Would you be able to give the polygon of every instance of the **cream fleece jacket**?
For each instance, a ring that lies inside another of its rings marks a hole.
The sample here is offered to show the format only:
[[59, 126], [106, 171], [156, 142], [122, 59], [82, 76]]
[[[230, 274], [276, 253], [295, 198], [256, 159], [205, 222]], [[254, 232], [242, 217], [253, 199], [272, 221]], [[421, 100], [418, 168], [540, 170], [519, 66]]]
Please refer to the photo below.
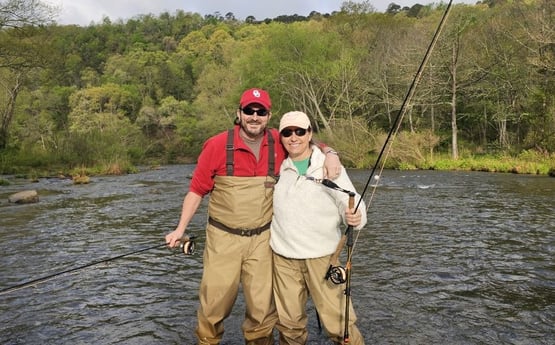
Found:
[[[271, 227], [270, 245], [274, 252], [288, 258], [301, 259], [316, 258], [332, 254], [335, 250], [343, 232], [346, 228], [344, 217], [345, 211], [348, 206], [349, 194], [332, 189], [305, 177], [323, 178], [323, 165], [325, 156], [317, 147], [313, 147], [310, 163], [306, 176], [300, 176], [291, 159], [287, 158], [282, 164], [279, 181], [274, 188], [273, 205], [274, 210]], [[332, 182], [346, 190], [356, 192], [354, 186], [343, 167], [340, 176]], [[358, 208], [362, 213], [361, 224], [354, 229], [358, 230], [367, 223], [366, 208], [363, 201]], [[359, 201], [361, 196], [357, 193], [355, 197], [355, 206]]]

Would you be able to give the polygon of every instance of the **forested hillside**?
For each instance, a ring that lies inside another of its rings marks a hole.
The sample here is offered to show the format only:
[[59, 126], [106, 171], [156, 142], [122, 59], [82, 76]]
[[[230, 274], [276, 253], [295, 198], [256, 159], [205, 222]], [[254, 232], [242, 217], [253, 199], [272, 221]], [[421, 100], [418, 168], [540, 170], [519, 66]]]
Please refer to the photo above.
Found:
[[[224, 15], [180, 12], [139, 16], [126, 21], [111, 22], [107, 17], [102, 23], [86, 26], [64, 26], [54, 23], [56, 10], [37, 0], [0, 0], [0, 174], [27, 171], [31, 168], [46, 171], [96, 167], [100, 173], [127, 173], [134, 165], [194, 162], [205, 138], [232, 125], [241, 91], [254, 86], [269, 90], [274, 104], [272, 123], [276, 126], [282, 113], [299, 109], [310, 115], [320, 138], [339, 150], [347, 167], [371, 167], [390, 129], [448, 4], [402, 7], [392, 3], [384, 14], [375, 11], [369, 2], [359, 3], [347, 2], [333, 13], [312, 12], [309, 16], [283, 16], [261, 20], [251, 17], [239, 21], [231, 12]], [[454, 4], [413, 96], [390, 154], [388, 166], [399, 168], [441, 168], [447, 159], [453, 167], [464, 168], [470, 158], [487, 157], [501, 162], [511, 158], [540, 164], [531, 169], [543, 174], [555, 168], [555, 2], [551, 0], [492, 0], [470, 5]], [[505, 170], [519, 172], [515, 165]]]

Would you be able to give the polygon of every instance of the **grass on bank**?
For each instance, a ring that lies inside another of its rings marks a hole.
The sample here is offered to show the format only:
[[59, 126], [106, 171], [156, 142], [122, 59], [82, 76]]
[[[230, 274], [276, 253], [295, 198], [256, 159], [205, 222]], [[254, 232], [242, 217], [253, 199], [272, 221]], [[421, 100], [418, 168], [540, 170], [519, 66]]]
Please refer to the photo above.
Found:
[[[16, 155], [4, 152], [0, 154], [0, 174], [5, 175], [13, 175], [18, 178], [25, 178], [33, 181], [39, 178], [73, 178], [77, 176], [119, 175], [139, 172], [137, 166], [127, 157], [120, 155], [101, 159], [87, 163], [75, 163], [64, 160], [57, 159], [57, 157], [44, 154], [20, 154]], [[0, 185], [4, 183], [0, 178]]]
[[499, 155], [486, 155], [482, 154], [478, 155], [471, 155], [455, 160], [451, 158], [448, 154], [438, 154], [434, 155], [434, 159], [428, 159], [409, 163], [407, 162], [397, 162], [395, 166], [388, 166], [388, 168], [403, 170], [429, 170], [452, 171], [476, 171], [496, 173], [508, 173], [521, 174], [544, 175], [555, 177], [555, 154], [546, 155], [528, 151], [516, 156], [512, 156], [507, 154]]
[[[427, 159], [420, 161], [400, 161], [393, 159], [386, 161], [385, 167], [389, 169], [404, 170], [430, 170], [453, 171], [476, 171], [498, 173], [505, 173], [547, 175], [555, 177], [555, 153], [547, 156], [527, 152], [516, 157], [512, 157], [508, 155], [487, 155], [471, 156], [453, 160], [446, 154], [436, 154], [434, 159]], [[34, 180], [51, 177], [79, 179], [87, 176], [118, 175], [134, 173], [138, 172], [138, 168], [128, 160], [120, 159], [119, 160], [103, 161], [90, 166], [81, 165], [77, 166], [63, 166], [59, 164], [47, 164], [43, 166], [34, 162], [28, 165], [12, 165], [8, 168], [0, 164], [1, 174], [12, 174], [19, 178]], [[0, 186], [10, 184], [7, 180], [0, 178]], [[30, 157], [26, 157], [25, 163], [31, 163]], [[372, 168], [371, 163], [363, 168]], [[367, 159], [369, 163], [373, 159]]]
[[551, 153], [533, 150], [526, 150], [514, 155], [509, 150], [503, 151], [499, 149], [488, 151], [488, 149], [477, 147], [460, 142], [460, 159], [453, 159], [449, 151], [449, 143], [438, 136], [429, 132], [414, 133], [405, 131], [398, 133], [394, 140], [390, 140], [391, 144], [384, 150], [384, 144], [386, 140], [386, 134], [378, 130], [368, 130], [361, 122], [357, 127], [349, 124], [335, 123], [333, 133], [322, 133], [319, 137], [320, 141], [327, 143], [340, 152], [342, 162], [348, 167], [362, 169], [369, 169], [374, 166], [379, 153], [383, 151], [380, 163], [386, 169], [409, 170], [476, 171], [544, 175], [555, 176], [555, 153]]

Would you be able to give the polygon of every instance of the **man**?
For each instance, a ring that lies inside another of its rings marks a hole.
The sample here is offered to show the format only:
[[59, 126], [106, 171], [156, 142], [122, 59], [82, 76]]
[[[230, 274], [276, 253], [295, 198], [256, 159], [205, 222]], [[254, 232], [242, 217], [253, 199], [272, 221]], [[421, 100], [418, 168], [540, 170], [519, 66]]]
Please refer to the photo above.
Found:
[[[273, 189], [282, 162], [286, 154], [279, 140], [279, 133], [275, 130], [265, 129], [271, 117], [271, 101], [267, 91], [256, 88], [245, 91], [241, 97], [234, 128], [211, 137], [205, 142], [192, 178], [189, 191], [184, 198], [179, 224], [174, 231], [166, 235], [166, 242], [171, 247], [177, 246], [184, 234], [187, 226], [205, 195], [210, 194], [205, 249], [203, 255], [203, 275], [200, 287], [197, 333], [198, 344], [220, 344], [224, 331], [223, 321], [230, 314], [241, 284], [243, 289], [246, 306], [245, 318], [242, 327], [246, 345], [273, 345], [273, 328], [277, 320], [277, 316], [272, 294], [272, 254], [269, 244], [269, 231], [273, 210]], [[341, 172], [341, 165], [334, 151], [329, 148], [324, 148], [331, 173], [333, 179]]]

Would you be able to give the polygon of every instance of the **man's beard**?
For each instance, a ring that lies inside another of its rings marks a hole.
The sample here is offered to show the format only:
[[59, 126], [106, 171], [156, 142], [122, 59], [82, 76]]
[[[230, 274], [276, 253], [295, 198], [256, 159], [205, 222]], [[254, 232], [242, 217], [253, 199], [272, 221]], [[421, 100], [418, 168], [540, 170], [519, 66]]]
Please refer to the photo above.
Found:
[[[247, 122], [245, 121], [241, 121], [241, 127], [246, 134], [253, 139], [259, 137], [264, 131], [266, 127], [265, 125], [258, 121], [253, 121]], [[247, 127], [248, 123], [255, 124], [259, 124], [261, 129], [257, 130], [252, 130]]]

